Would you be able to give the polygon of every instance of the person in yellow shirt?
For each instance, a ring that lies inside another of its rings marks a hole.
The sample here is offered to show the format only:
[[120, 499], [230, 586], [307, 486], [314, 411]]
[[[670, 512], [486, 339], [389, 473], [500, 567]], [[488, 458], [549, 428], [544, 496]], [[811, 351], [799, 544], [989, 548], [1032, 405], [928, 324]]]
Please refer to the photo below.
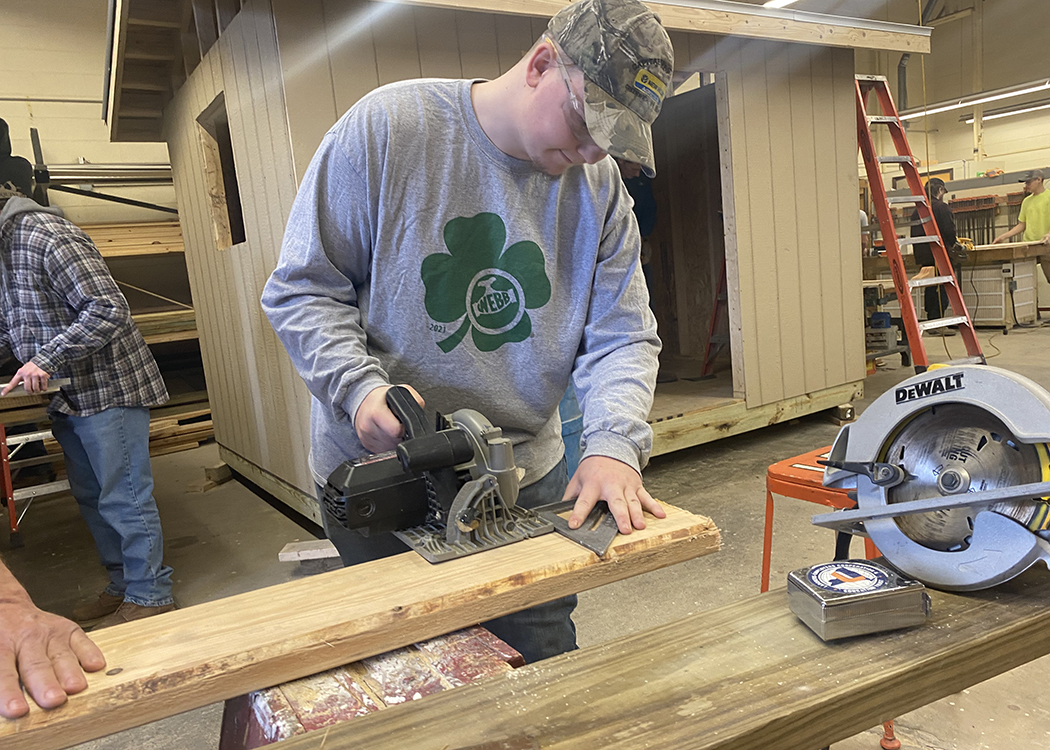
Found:
[[[1041, 242], [1046, 245], [1050, 245], [1050, 193], [1044, 185], [1044, 171], [1037, 169], [1028, 171], [1021, 180], [1024, 184], [1027, 194], [1021, 205], [1018, 225], [994, 238], [993, 244], [1005, 242], [1011, 238], [1023, 233], [1022, 242]], [[1050, 253], [1039, 258], [1044, 275], [1050, 282]]]

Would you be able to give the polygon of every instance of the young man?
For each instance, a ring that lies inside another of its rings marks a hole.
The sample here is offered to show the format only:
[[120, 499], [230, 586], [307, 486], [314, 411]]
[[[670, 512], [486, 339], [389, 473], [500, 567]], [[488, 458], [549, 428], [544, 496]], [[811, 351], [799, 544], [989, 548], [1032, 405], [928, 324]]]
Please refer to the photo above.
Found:
[[97, 598], [73, 608], [74, 620], [103, 627], [168, 611], [174, 608], [171, 592], [171, 568], [163, 564], [163, 543], [159, 515], [152, 493], [153, 482], [148, 449], [149, 407], [166, 402], [167, 392], [154, 359], [133, 322], [128, 306], [91, 239], [54, 208], [45, 208], [26, 197], [0, 197], [0, 362], [13, 357], [23, 363], [0, 395], [22, 383], [28, 393], [45, 392], [50, 377], [67, 377], [72, 381], [55, 395], [48, 408], [53, 433], [63, 450], [71, 491], [90, 530], [111, 582]]
[[[1039, 242], [1050, 245], [1050, 192], [1045, 189], [1043, 169], [1029, 170], [1021, 179], [1028, 194], [1022, 202], [1017, 225], [995, 238], [993, 244], [1005, 242], [1019, 234], [1024, 242]], [[1050, 281], [1050, 254], [1040, 256], [1040, 264], [1045, 277]]]
[[20, 681], [41, 708], [54, 708], [64, 703], [68, 694], [80, 692], [88, 686], [83, 671], [97, 672], [106, 666], [105, 658], [99, 649], [76, 624], [58, 616], [39, 610], [32, 602], [24, 589], [0, 560], [0, 716], [10, 719], [20, 718], [30, 710], [23, 693]]
[[[580, 0], [554, 16], [544, 37], [510, 70], [493, 81], [407, 81], [380, 88], [360, 100], [327, 134], [303, 180], [288, 223], [280, 262], [263, 292], [262, 305], [313, 396], [311, 465], [319, 486], [343, 460], [394, 448], [402, 427], [384, 403], [390, 383], [408, 383], [431, 410], [477, 409], [514, 442], [516, 462], [526, 470], [519, 503], [527, 507], [577, 496], [572, 523], [577, 525], [599, 499], [607, 501], [624, 533], [644, 526], [643, 509], [663, 518], [664, 512], [642, 486], [641, 474], [653, 441], [648, 423], [660, 345], [639, 264], [640, 239], [628, 196], [609, 152], [654, 171], [650, 126], [659, 111], [674, 66], [671, 44], [657, 17], [637, 0]], [[533, 661], [576, 647], [571, 617], [575, 596], [489, 623], [490, 629]], [[557, 406], [572, 376], [583, 413], [582, 460], [570, 482], [566, 475]], [[347, 565], [405, 550], [393, 536], [364, 539], [325, 516], [325, 528]]]

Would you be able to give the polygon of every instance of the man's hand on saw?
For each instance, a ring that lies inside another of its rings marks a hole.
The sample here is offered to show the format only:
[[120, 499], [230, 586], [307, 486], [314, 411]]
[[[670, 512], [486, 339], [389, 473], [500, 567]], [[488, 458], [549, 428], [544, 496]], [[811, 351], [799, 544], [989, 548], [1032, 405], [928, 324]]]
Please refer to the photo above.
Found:
[[659, 519], [667, 516], [660, 503], [644, 489], [640, 474], [630, 466], [613, 458], [602, 456], [589, 456], [581, 461], [567, 488], [563, 500], [577, 498], [569, 523], [570, 528], [577, 529], [599, 500], [605, 501], [617, 522], [620, 533], [629, 534], [634, 529], [644, 529], [646, 525], [642, 511], [648, 512]]
[[[404, 434], [404, 426], [386, 404], [386, 393], [392, 386], [381, 386], [370, 391], [360, 405], [354, 418], [354, 428], [364, 448], [371, 453], [383, 453], [394, 449], [401, 441]], [[425, 402], [416, 390], [406, 384], [400, 384], [409, 391], [421, 407], [425, 406]]]

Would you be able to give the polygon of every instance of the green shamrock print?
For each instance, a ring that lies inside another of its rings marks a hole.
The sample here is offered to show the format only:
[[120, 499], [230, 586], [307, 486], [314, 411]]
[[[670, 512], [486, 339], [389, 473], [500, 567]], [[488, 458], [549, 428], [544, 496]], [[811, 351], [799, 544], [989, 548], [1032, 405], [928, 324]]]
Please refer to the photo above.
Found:
[[469, 330], [478, 351], [493, 351], [506, 343], [523, 341], [532, 333], [532, 323], [527, 310], [539, 308], [547, 304], [551, 296], [551, 284], [545, 273], [543, 255], [538, 245], [530, 241], [518, 242], [503, 251], [506, 240], [506, 229], [502, 219], [494, 213], [482, 213], [472, 217], [462, 217], [450, 220], [444, 227], [444, 242], [450, 254], [434, 253], [423, 260], [421, 276], [426, 289], [425, 306], [428, 315], [439, 323], [461, 323], [452, 335], [437, 343], [446, 354], [456, 348]]

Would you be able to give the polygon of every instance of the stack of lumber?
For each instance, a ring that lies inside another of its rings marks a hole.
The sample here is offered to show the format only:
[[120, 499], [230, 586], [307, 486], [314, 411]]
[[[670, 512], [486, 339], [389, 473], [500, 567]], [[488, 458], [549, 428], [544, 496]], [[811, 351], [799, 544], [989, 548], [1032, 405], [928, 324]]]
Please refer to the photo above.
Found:
[[147, 344], [152, 344], [191, 339], [196, 339], [198, 335], [194, 309], [188, 308], [160, 312], [142, 313], [133, 313], [132, 318]]
[[[151, 409], [150, 434], [150, 455], [157, 456], [192, 449], [214, 436], [210, 407], [206, 390], [173, 396], [167, 404]], [[10, 396], [0, 399], [0, 423], [9, 427], [19, 425], [36, 425], [41, 429], [46, 429], [49, 425], [46, 408], [52, 394], [37, 396], [32, 395]], [[62, 452], [56, 441], [49, 439], [44, 442], [48, 454], [57, 456]], [[53, 460], [57, 469], [62, 465], [59, 457]], [[12, 465], [17, 468], [17, 461]]]
[[184, 253], [183, 239], [179, 222], [175, 220], [171, 221], [133, 223], [105, 223], [85, 225], [81, 227], [89, 236], [98, 248], [103, 257], [114, 257], [138, 255], [173, 253]]
[[195, 391], [189, 393], [172, 396], [167, 404], [151, 409], [150, 436], [150, 456], [158, 456], [190, 449], [198, 447], [200, 443], [212, 438], [214, 434], [207, 391]]

